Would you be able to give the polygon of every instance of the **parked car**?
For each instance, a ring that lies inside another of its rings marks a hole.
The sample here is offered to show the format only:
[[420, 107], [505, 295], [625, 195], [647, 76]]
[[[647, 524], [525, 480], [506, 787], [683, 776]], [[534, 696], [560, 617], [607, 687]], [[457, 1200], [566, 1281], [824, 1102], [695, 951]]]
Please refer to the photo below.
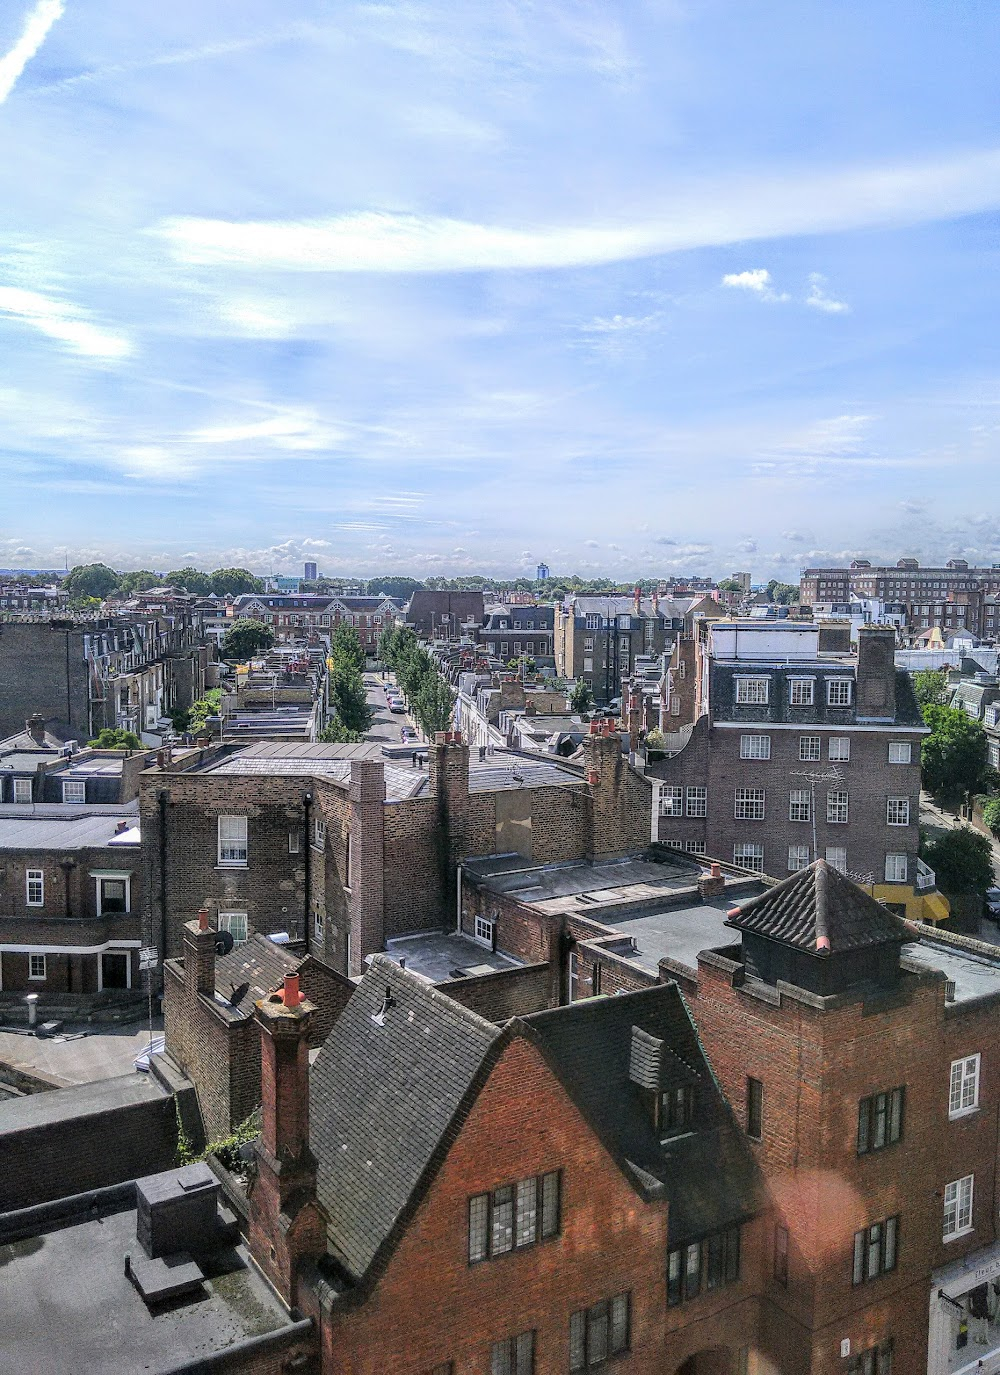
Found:
[[396, 714], [405, 714], [405, 708], [401, 699], [395, 698], [389, 701], [389, 711]]
[[993, 887], [988, 889], [985, 896], [986, 910], [986, 915], [992, 920], [1000, 924], [1000, 887]]
[[405, 743], [416, 738], [416, 732], [412, 727], [405, 725], [400, 728], [401, 740]]

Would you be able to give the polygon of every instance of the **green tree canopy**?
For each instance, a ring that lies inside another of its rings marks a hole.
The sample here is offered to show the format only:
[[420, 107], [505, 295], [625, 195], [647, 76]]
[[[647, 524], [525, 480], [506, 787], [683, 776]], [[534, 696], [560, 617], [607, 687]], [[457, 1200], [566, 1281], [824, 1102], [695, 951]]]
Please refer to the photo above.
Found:
[[450, 730], [452, 726], [452, 715], [456, 694], [451, 687], [436, 671], [432, 671], [422, 682], [412, 702], [413, 715], [426, 735], [433, 739], [436, 732]]
[[119, 596], [128, 597], [160, 585], [161, 581], [157, 574], [149, 570], [137, 570], [124, 573], [120, 576], [117, 592]]
[[334, 659], [334, 667], [330, 674], [329, 689], [330, 706], [335, 717], [346, 730], [361, 735], [371, 726], [372, 710], [368, 703], [363, 680], [355, 667], [348, 662], [339, 663]]
[[368, 595], [380, 595], [408, 599], [414, 591], [424, 586], [422, 582], [414, 578], [405, 576], [385, 576], [370, 579], [367, 584]]
[[790, 604], [798, 602], [799, 596], [799, 587], [794, 585], [783, 583], [776, 579], [771, 579], [767, 585], [767, 596], [770, 601], [780, 604]]
[[224, 634], [221, 648], [222, 658], [229, 660], [245, 660], [271, 647], [275, 641], [272, 630], [261, 622], [253, 619], [240, 617], [236, 619]]
[[[247, 593], [261, 593], [265, 590], [263, 580], [257, 577], [244, 568], [220, 568], [211, 573], [209, 579], [210, 591], [220, 597], [241, 595]], [[199, 591], [200, 589], [188, 588], [189, 591]]]
[[946, 670], [920, 670], [910, 675], [917, 702], [922, 712], [925, 707], [946, 704], [948, 697], [948, 680]]
[[931, 728], [931, 735], [925, 738], [921, 752], [921, 770], [923, 786], [941, 801], [953, 804], [961, 801], [966, 795], [985, 790], [996, 777], [988, 762], [988, 741], [982, 724], [962, 711], [941, 705], [929, 705], [923, 709], [924, 722]]
[[180, 587], [190, 593], [198, 595], [208, 595], [212, 593], [212, 578], [210, 574], [191, 567], [187, 567], [170, 571], [165, 575], [164, 584]]
[[966, 826], [961, 826], [950, 830], [922, 848], [922, 858], [934, 870], [938, 884], [944, 892], [953, 894], [972, 893], [984, 894], [993, 884], [992, 846], [988, 838]]
[[366, 661], [366, 655], [356, 629], [342, 621], [335, 628], [331, 637], [331, 656], [336, 666], [351, 665], [359, 673], [363, 672]]
[[123, 728], [103, 728], [97, 738], [88, 742], [92, 747], [110, 750], [137, 750], [142, 748], [142, 742], [136, 734]]
[[990, 829], [994, 836], [1000, 836], [1000, 798], [994, 798], [985, 803], [982, 810], [984, 824]]
[[582, 678], [577, 680], [569, 695], [569, 703], [572, 710], [577, 713], [588, 713], [594, 705], [594, 695], [588, 683]]
[[119, 575], [103, 562], [76, 566], [64, 577], [62, 586], [70, 593], [72, 598], [95, 598], [101, 601], [116, 590], [119, 584]]
[[360, 743], [364, 738], [361, 733], [349, 730], [336, 718], [332, 718], [325, 728], [317, 734], [317, 741], [321, 743], [342, 744]]
[[[740, 583], [733, 579], [723, 579], [718, 584], [719, 591], [736, 592], [740, 592], [742, 588]], [[777, 583], [774, 585], [777, 587]]]

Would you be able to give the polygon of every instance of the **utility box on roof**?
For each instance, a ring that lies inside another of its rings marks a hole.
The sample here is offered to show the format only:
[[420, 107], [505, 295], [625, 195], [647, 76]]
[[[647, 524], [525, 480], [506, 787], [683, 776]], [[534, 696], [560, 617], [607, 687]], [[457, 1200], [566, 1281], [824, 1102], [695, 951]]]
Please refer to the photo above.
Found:
[[150, 1258], [157, 1258], [180, 1252], [196, 1253], [213, 1249], [219, 1239], [218, 1204], [220, 1184], [206, 1164], [199, 1163], [136, 1180], [137, 1238]]

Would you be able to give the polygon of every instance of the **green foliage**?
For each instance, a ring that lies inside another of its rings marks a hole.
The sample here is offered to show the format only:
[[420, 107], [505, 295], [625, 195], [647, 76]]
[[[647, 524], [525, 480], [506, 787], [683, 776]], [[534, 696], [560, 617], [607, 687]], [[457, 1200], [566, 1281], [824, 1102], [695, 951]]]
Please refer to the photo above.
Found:
[[194, 1150], [193, 1144], [184, 1127], [179, 1106], [179, 1100], [175, 1096], [174, 1101], [176, 1128], [176, 1162], [178, 1166], [185, 1166], [193, 1163], [200, 1158]]
[[330, 655], [337, 667], [351, 666], [359, 673], [364, 671], [366, 660], [366, 655], [357, 632], [353, 626], [341, 622], [335, 628], [331, 637]]
[[240, 1148], [252, 1142], [261, 1134], [261, 1109], [257, 1108], [227, 1136], [211, 1142], [200, 1152], [195, 1152], [181, 1122], [179, 1111], [177, 1111], [177, 1163], [182, 1165], [205, 1161], [209, 1155], [214, 1155], [224, 1167], [232, 1173], [243, 1175], [250, 1173], [251, 1164], [243, 1160], [240, 1154]]
[[181, 587], [187, 592], [198, 595], [209, 595], [212, 591], [212, 583], [211, 574], [190, 567], [169, 571], [164, 578], [164, 584], [177, 587]]
[[957, 803], [970, 793], [986, 791], [997, 776], [988, 763], [988, 741], [982, 724], [962, 711], [941, 705], [929, 705], [923, 709], [924, 722], [931, 728], [931, 735], [925, 738], [921, 752], [921, 769], [923, 786], [936, 797], [945, 802]]
[[367, 591], [370, 596], [379, 595], [399, 598], [408, 600], [414, 591], [425, 586], [422, 582], [411, 577], [403, 576], [383, 576], [369, 580], [367, 584]]
[[62, 585], [70, 594], [72, 598], [94, 598], [101, 600], [109, 596], [119, 586], [119, 575], [103, 562], [76, 566], [64, 577]]
[[97, 738], [90, 741], [90, 746], [101, 749], [114, 750], [137, 750], [142, 748], [142, 743], [138, 736], [129, 730], [121, 728], [103, 728]]
[[911, 675], [912, 684], [918, 705], [922, 711], [929, 706], [946, 704], [948, 695], [946, 670], [920, 670]]
[[368, 703], [363, 680], [355, 667], [349, 663], [338, 663], [335, 659], [329, 682], [329, 699], [332, 712], [344, 729], [360, 736], [371, 726], [372, 710]]
[[[210, 575], [210, 591], [219, 597], [236, 596], [248, 593], [261, 593], [265, 590], [263, 581], [244, 568], [219, 568]], [[188, 591], [196, 591], [200, 589], [189, 588]]]
[[236, 619], [224, 634], [221, 648], [222, 658], [229, 660], [245, 660], [271, 647], [275, 641], [272, 630], [261, 622], [254, 619], [241, 617]]
[[983, 805], [982, 814], [984, 823], [995, 836], [1000, 836], [1000, 798], [995, 798], [988, 801]]
[[206, 721], [209, 716], [217, 715], [221, 712], [222, 688], [213, 688], [207, 690], [204, 697], [195, 701], [189, 712], [185, 713], [186, 719], [185, 725], [175, 727], [180, 730], [188, 730], [195, 734], [201, 734], [206, 728]]
[[572, 710], [576, 713], [585, 713], [590, 711], [594, 705], [594, 695], [588, 683], [582, 678], [576, 682], [569, 695], [569, 703]]
[[645, 742], [647, 750], [662, 751], [666, 749], [666, 741], [663, 733], [654, 727], [646, 733]]
[[733, 579], [723, 579], [718, 584], [719, 591], [734, 592], [741, 592], [742, 588], [740, 583]]
[[972, 893], [984, 894], [993, 884], [992, 846], [988, 838], [966, 826], [960, 826], [946, 832], [934, 841], [921, 847], [922, 858], [935, 872], [938, 885], [944, 892], [953, 894]]
[[776, 579], [771, 579], [767, 585], [767, 594], [769, 601], [785, 605], [797, 603], [799, 599], [799, 590], [798, 586], [783, 583]]
[[116, 594], [122, 597], [130, 597], [138, 593], [160, 585], [162, 580], [151, 570], [138, 570], [125, 573], [120, 576]]
[[412, 713], [423, 731], [428, 737], [433, 738], [436, 732], [450, 730], [452, 726], [452, 715], [456, 694], [449, 684], [436, 672], [432, 671], [422, 682], [416, 694], [411, 700]]
[[323, 730], [318, 733], [317, 738], [318, 743], [345, 744], [360, 743], [364, 738], [361, 733], [349, 730], [337, 719], [333, 718]]

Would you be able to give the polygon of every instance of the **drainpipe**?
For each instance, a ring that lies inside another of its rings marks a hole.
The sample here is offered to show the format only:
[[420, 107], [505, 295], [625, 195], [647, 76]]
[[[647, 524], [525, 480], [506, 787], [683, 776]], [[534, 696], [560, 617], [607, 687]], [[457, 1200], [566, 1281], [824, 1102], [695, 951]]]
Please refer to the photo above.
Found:
[[[167, 819], [169, 792], [164, 789], [157, 792], [157, 798], [159, 813], [159, 877], [160, 899], [160, 941], [161, 969], [163, 960], [167, 955]], [[151, 973], [150, 978], [152, 983], [153, 976]]]
[[456, 935], [462, 935], [462, 891], [463, 869], [461, 863], [457, 867], [457, 899], [456, 922]]
[[311, 895], [311, 811], [313, 800], [312, 792], [306, 791], [303, 795], [303, 812], [305, 863], [304, 886], [304, 911], [302, 937], [308, 941]]

